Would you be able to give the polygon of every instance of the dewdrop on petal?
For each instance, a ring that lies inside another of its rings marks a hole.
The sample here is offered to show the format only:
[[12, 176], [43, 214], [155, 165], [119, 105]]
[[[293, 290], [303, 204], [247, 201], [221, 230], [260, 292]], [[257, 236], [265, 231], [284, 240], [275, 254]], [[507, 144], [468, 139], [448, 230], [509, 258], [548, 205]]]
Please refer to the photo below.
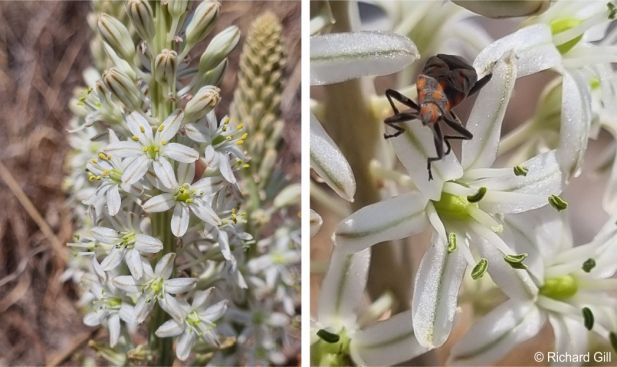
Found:
[[240, 38], [240, 32], [237, 26], [230, 26], [219, 33], [212, 39], [207, 48], [200, 58], [199, 68], [200, 72], [205, 72], [215, 67], [228, 56], [228, 55], [236, 46]]
[[126, 7], [127, 13], [135, 29], [142, 39], [149, 42], [153, 37], [155, 32], [154, 30], [153, 11], [147, 0], [129, 0]]
[[210, 31], [219, 12], [220, 4], [218, 1], [203, 1], [196, 9], [186, 29], [186, 38], [187, 44], [190, 48], [207, 36]]
[[213, 86], [204, 86], [195, 95], [186, 105], [184, 112], [184, 118], [187, 123], [199, 120], [214, 108], [220, 102], [220, 88]]
[[118, 55], [126, 60], [131, 61], [135, 54], [135, 47], [129, 32], [125, 26], [117, 19], [106, 14], [103, 14], [98, 18], [97, 27], [104, 41], [111, 46]]

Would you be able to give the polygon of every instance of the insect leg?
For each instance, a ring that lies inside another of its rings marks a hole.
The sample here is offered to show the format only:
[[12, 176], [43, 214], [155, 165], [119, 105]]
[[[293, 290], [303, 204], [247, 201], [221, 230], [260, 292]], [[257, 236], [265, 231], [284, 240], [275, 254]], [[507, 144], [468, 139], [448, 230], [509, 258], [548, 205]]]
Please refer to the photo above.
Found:
[[492, 76], [492, 74], [488, 74], [476, 82], [467, 95], [470, 96], [477, 92], [485, 85], [489, 82]]
[[385, 93], [386, 96], [395, 114], [398, 114], [399, 112], [394, 103], [392, 99], [394, 99], [412, 109], [419, 110], [419, 106], [409, 98], [397, 91], [392, 89], [388, 89]]
[[427, 157], [427, 168], [429, 176], [429, 181], [433, 179], [431, 165], [432, 162], [441, 160], [445, 156], [444, 152], [443, 147], [444, 140], [441, 129], [438, 124], [431, 124], [434, 136], [434, 142], [436, 150], [437, 156], [435, 157]]
[[409, 110], [407, 111], [401, 112], [394, 115], [385, 119], [384, 122], [387, 125], [395, 129], [395, 132], [392, 134], [384, 134], [384, 138], [387, 139], [395, 137], [400, 135], [406, 130], [399, 125], [400, 123], [416, 119], [418, 115], [417, 113]]

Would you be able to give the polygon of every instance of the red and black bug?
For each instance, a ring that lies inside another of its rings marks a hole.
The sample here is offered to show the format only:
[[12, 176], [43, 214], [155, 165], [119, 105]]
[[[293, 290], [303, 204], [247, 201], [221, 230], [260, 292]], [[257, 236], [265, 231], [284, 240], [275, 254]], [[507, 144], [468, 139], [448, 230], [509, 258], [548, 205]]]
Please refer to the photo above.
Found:
[[[478, 80], [476, 70], [459, 56], [442, 54], [438, 54], [429, 58], [417, 78], [416, 83], [418, 99], [417, 104], [396, 90], [388, 89], [385, 94], [395, 114], [385, 119], [384, 123], [396, 130], [393, 134], [383, 134], [386, 139], [398, 136], [405, 131], [399, 124], [417, 119], [421, 121], [423, 125], [428, 126], [432, 129], [437, 156], [427, 158], [427, 168], [429, 175], [429, 180], [432, 180], [431, 162], [440, 160], [451, 151], [451, 146], [449, 141], [454, 139], [469, 140], [473, 138], [473, 134], [467, 130], [452, 109], [468, 96], [474, 94], [490, 80], [491, 73]], [[443, 121], [460, 135], [443, 135], [438, 121]], [[400, 112], [394, 104], [393, 99], [410, 108]], [[445, 142], [447, 149], [444, 153], [443, 146]]]

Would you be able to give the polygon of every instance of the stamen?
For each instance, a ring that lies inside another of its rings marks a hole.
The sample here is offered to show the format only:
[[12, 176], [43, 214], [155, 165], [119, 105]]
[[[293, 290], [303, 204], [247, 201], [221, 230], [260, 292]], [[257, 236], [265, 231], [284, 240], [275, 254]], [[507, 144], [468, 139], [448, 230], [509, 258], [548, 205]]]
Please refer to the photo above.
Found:
[[568, 203], [559, 196], [557, 195], [551, 195], [548, 199], [549, 204], [554, 208], [559, 211], [565, 210], [568, 206]]
[[593, 258], [589, 258], [583, 263], [582, 267], [583, 271], [587, 272], [588, 274], [596, 265], [596, 263], [594, 259]]
[[513, 167], [514, 174], [517, 176], [526, 176], [528, 173], [528, 169], [525, 167], [521, 165], [518, 165]]
[[522, 254], [516, 255], [505, 255], [504, 259], [512, 268], [517, 269], [527, 269], [527, 265], [522, 262], [528, 257], [528, 256], [527, 252]]
[[328, 343], [336, 343], [340, 340], [340, 336], [338, 334], [332, 333], [324, 329], [319, 329], [316, 334], [320, 337], [320, 338]]
[[488, 260], [485, 258], [481, 258], [479, 262], [476, 264], [472, 270], [471, 275], [474, 280], [481, 279], [486, 272], [488, 268]]
[[467, 200], [471, 203], [475, 203], [480, 201], [485, 195], [487, 191], [487, 189], [486, 187], [482, 187], [473, 195], [467, 196]]
[[448, 253], [451, 253], [455, 251], [457, 247], [457, 242], [456, 233], [453, 232], [448, 234], [448, 245], [447, 249]]
[[584, 319], [584, 324], [587, 329], [588, 330], [592, 330], [594, 323], [594, 316], [590, 308], [586, 307], [585, 306], [582, 310], [582, 314]]

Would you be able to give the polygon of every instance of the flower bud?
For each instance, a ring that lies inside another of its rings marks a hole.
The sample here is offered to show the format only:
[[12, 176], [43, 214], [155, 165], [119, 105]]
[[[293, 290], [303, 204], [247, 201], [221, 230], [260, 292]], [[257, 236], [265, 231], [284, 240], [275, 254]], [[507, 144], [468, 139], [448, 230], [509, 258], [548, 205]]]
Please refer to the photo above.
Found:
[[185, 122], [191, 122], [199, 120], [214, 108], [220, 102], [220, 89], [214, 86], [203, 86], [186, 105], [184, 112], [184, 116]]
[[199, 65], [199, 71], [204, 73], [220, 64], [236, 46], [240, 37], [240, 32], [237, 26], [230, 26], [222, 31], [214, 37], [201, 57]]
[[133, 81], [125, 74], [115, 67], [113, 67], [103, 73], [102, 78], [105, 87], [120, 101], [128, 108], [131, 110], [135, 110], [140, 109], [142, 102], [141, 94]]
[[189, 47], [191, 47], [203, 39], [204, 39], [211, 29], [218, 14], [220, 6], [220, 2], [205, 0], [195, 10], [192, 18], [189, 22], [186, 29], [186, 40]]
[[176, 77], [177, 63], [177, 54], [175, 51], [167, 49], [163, 49], [160, 54], [156, 56], [154, 66], [154, 76], [157, 81], [161, 83], [165, 83], [169, 84], [173, 83]]
[[153, 11], [147, 0], [130, 0], [127, 4], [127, 13], [137, 32], [143, 40], [150, 41], [154, 35], [154, 30]]
[[453, 0], [454, 3], [471, 11], [477, 14], [492, 18], [505, 18], [536, 15], [541, 14], [549, 8], [551, 1], [547, 0], [508, 1], [499, 0]]
[[135, 47], [128, 30], [121, 22], [113, 17], [103, 13], [99, 18], [97, 23], [99, 32], [106, 43], [110, 45], [116, 53], [126, 60], [132, 60], [135, 54]]
[[266, 181], [270, 176], [277, 161], [277, 154], [276, 150], [272, 149], [267, 149], [262, 159], [257, 176], [260, 182], [262, 181]]
[[226, 69], [228, 63], [226, 58], [221, 63], [214, 68], [207, 71], [203, 74], [202, 79], [202, 85], [218, 85], [222, 78]]
[[183, 15], [186, 11], [187, 6], [188, 4], [188, 0], [168, 0], [166, 2], [168, 11], [172, 17], [177, 18], [178, 18]]

